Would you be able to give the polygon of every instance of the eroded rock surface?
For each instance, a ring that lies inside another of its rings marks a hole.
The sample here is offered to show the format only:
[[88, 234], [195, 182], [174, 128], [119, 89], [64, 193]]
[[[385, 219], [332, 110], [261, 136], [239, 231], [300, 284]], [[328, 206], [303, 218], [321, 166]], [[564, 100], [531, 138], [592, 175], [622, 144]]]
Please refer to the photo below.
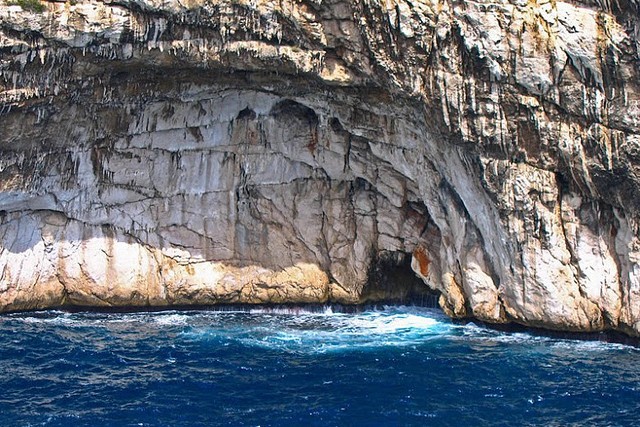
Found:
[[336, 0], [263, 1], [259, 0], [216, 1], [94, 0], [74, 2], [45, 2], [43, 12], [0, 1], [0, 309], [5, 311], [60, 306], [150, 306], [249, 302], [348, 302], [403, 296], [409, 287], [400, 284], [379, 286], [380, 276], [412, 268], [428, 287], [440, 293], [440, 306], [452, 316], [576, 331], [618, 330], [640, 335], [640, 182], [640, 5], [634, 0], [607, 2]]

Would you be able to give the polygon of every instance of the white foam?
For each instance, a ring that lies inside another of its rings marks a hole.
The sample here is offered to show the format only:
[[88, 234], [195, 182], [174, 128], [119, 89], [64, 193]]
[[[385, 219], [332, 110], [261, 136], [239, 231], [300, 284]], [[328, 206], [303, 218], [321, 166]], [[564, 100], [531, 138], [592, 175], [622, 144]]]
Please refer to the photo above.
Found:
[[422, 330], [429, 329], [441, 324], [436, 319], [422, 316], [407, 314], [402, 314], [387, 316], [381, 314], [373, 316], [357, 316], [352, 318], [347, 322], [348, 328], [354, 328], [357, 332], [369, 334], [392, 334], [401, 331]]
[[613, 343], [597, 341], [586, 341], [564, 340], [560, 340], [553, 343], [551, 347], [562, 349], [570, 349], [579, 351], [594, 352], [617, 350], [632, 351], [640, 354], [640, 348], [633, 347], [619, 343]]
[[298, 315], [323, 316], [333, 316], [341, 313], [334, 313], [332, 306], [325, 306], [316, 308], [300, 307], [284, 307], [277, 306], [273, 307], [263, 307], [251, 308], [248, 312], [252, 314], [268, 314], [291, 315], [300, 316]]
[[503, 332], [490, 329], [470, 323], [461, 327], [462, 334], [452, 338], [457, 340], [482, 342], [524, 346], [524, 345], [533, 346], [539, 349], [560, 349], [574, 351], [586, 351], [590, 352], [620, 350], [631, 350], [640, 352], [640, 348], [636, 348], [623, 344], [598, 341], [557, 338], [549, 336], [542, 336], [536, 335], [526, 332]]
[[49, 325], [72, 326], [81, 326], [81, 322], [80, 322], [68, 316], [70, 315], [66, 313], [61, 313], [60, 315], [53, 317], [18, 317], [14, 319], [30, 324], [44, 324]]
[[352, 314], [336, 313], [329, 307], [310, 310], [291, 308], [264, 308], [247, 311], [205, 311], [114, 314], [49, 312], [36, 314], [22, 314], [6, 315], [5, 320], [62, 327], [108, 327], [119, 323], [118, 329], [137, 329], [141, 324], [162, 331], [170, 330], [189, 340], [215, 341], [224, 345], [235, 342], [250, 347], [269, 348], [287, 352], [320, 353], [344, 351], [357, 351], [382, 347], [408, 347], [420, 345], [432, 340], [440, 339], [466, 342], [470, 344], [529, 346], [533, 351], [542, 352], [562, 350], [596, 352], [634, 349], [626, 345], [594, 341], [581, 341], [538, 336], [527, 333], [510, 333], [489, 329], [472, 323], [464, 324], [454, 324], [438, 310], [412, 307], [389, 307]]
[[[342, 314], [314, 313], [272, 318], [276, 322], [267, 327], [262, 324], [236, 338], [242, 345], [274, 349], [287, 352], [320, 353], [364, 350], [385, 347], [397, 347], [414, 346], [445, 334], [451, 324], [437, 319], [432, 311], [418, 311], [414, 309], [394, 309], [390, 310], [375, 311], [346, 315]], [[215, 331], [210, 329], [199, 331], [212, 337], [224, 334], [229, 338], [229, 331]]]
[[189, 316], [185, 314], [179, 314], [175, 313], [173, 314], [161, 314], [153, 316], [153, 320], [156, 325], [165, 326], [188, 325]]

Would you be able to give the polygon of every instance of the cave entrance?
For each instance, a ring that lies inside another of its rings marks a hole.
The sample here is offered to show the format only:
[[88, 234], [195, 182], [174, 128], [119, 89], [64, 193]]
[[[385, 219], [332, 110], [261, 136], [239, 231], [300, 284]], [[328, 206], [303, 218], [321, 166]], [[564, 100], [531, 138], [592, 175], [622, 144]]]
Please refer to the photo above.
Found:
[[363, 289], [360, 300], [364, 303], [384, 302], [392, 304], [413, 305], [432, 308], [439, 308], [438, 301], [440, 293], [429, 288], [416, 274], [411, 267], [412, 254], [398, 251], [394, 252], [385, 251], [381, 253], [372, 264], [368, 280]]

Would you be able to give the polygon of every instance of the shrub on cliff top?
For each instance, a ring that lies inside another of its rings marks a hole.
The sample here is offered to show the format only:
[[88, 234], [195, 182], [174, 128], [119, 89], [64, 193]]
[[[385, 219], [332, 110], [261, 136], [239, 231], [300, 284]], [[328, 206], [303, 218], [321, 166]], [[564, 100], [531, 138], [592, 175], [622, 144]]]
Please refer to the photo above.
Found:
[[11, 0], [7, 2], [10, 5], [16, 5], [20, 6], [23, 10], [27, 11], [38, 12], [42, 12], [45, 10], [45, 6], [38, 0]]

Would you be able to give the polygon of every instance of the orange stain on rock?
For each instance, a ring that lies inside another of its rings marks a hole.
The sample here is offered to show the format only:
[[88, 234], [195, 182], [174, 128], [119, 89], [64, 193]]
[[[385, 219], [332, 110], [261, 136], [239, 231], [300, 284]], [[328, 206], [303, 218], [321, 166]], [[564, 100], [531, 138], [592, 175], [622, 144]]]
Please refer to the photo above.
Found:
[[413, 256], [418, 262], [419, 269], [422, 276], [426, 277], [428, 274], [431, 261], [427, 255], [426, 251], [423, 248], [419, 247], [413, 251]]

